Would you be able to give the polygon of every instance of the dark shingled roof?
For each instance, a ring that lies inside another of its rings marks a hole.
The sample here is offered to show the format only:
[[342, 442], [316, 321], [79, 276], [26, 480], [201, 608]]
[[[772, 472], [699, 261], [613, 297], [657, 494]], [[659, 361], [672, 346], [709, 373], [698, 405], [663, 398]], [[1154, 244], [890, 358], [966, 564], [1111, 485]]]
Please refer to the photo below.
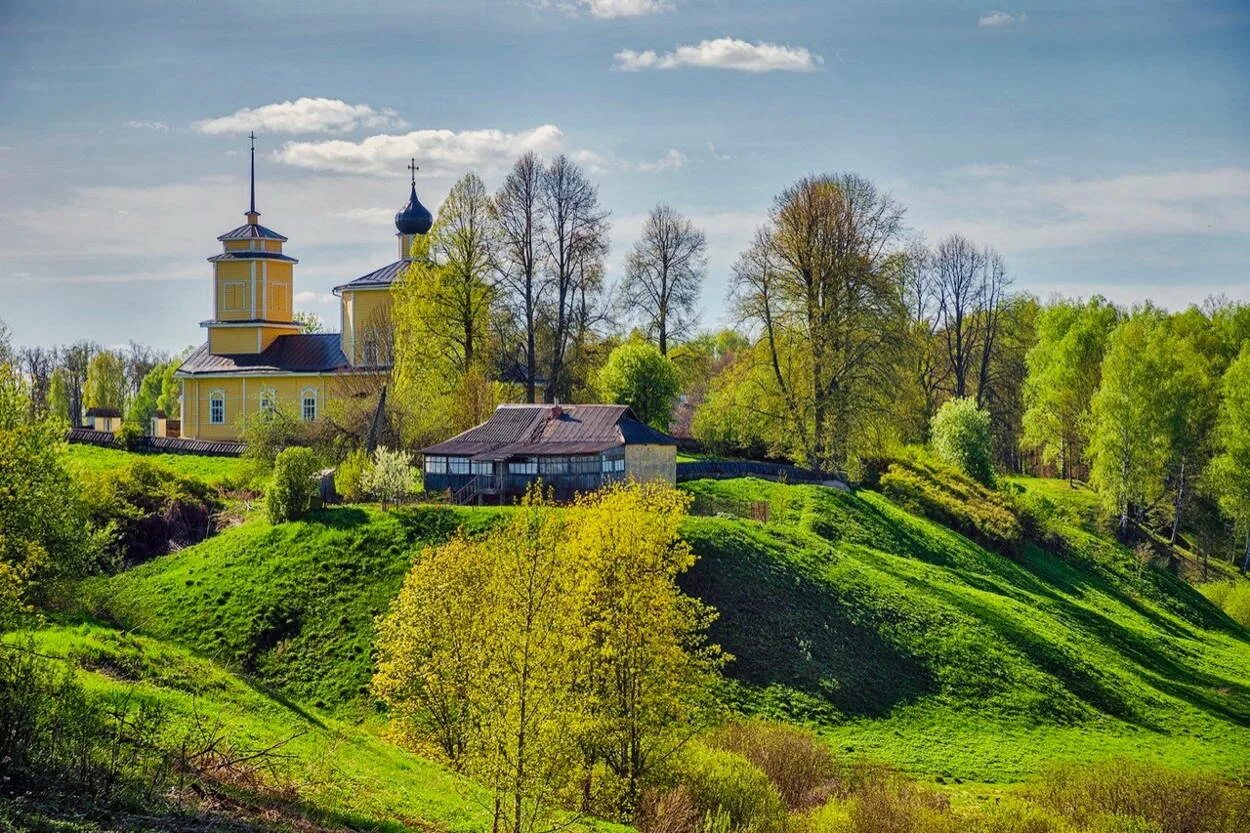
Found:
[[371, 289], [389, 287], [413, 261], [405, 259], [390, 264], [342, 285], [334, 287], [334, 292], [338, 293], [342, 290]]
[[673, 438], [640, 422], [626, 405], [500, 405], [488, 421], [446, 441], [423, 449], [426, 454], [468, 456], [480, 460], [502, 460], [517, 456], [542, 456], [598, 453], [627, 444], [676, 445]]
[[330, 372], [348, 369], [348, 360], [341, 350], [339, 333], [293, 334], [280, 336], [261, 353], [218, 355], [210, 353], [207, 344], [202, 345], [183, 362], [176, 372], [187, 375], [230, 373], [235, 372], [253, 374], [305, 372]]
[[249, 250], [247, 251], [234, 251], [226, 252], [206, 258], [209, 262], [261, 259], [267, 259], [298, 264], [298, 259], [280, 253]]
[[120, 409], [109, 407], [94, 407], [89, 409], [85, 412], [87, 417], [121, 417], [122, 413]]
[[258, 224], [254, 225], [249, 223], [240, 226], [218, 237], [219, 241], [250, 239], [265, 239], [276, 240], [286, 242], [288, 238], [271, 229]]

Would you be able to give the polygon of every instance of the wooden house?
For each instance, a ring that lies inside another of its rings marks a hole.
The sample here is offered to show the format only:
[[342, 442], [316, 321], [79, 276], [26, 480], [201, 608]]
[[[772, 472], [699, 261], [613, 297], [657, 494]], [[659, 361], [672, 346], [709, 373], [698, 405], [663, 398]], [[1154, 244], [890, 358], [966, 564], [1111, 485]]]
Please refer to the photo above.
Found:
[[507, 502], [521, 496], [536, 479], [553, 488], [560, 499], [597, 488], [606, 483], [631, 477], [643, 481], [657, 479], [676, 482], [676, 440], [642, 423], [626, 405], [500, 405], [489, 420], [450, 439], [424, 449], [424, 486], [430, 492], [449, 491], [457, 502]]

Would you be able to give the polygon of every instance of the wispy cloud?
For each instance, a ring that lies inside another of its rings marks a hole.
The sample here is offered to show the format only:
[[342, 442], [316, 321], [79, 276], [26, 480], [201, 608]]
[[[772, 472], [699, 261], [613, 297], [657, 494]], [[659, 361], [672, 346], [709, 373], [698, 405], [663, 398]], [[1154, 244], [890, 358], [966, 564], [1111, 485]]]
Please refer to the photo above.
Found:
[[229, 115], [193, 122], [193, 128], [200, 132], [211, 135], [246, 133], [254, 129], [270, 133], [300, 134], [317, 133], [340, 133], [363, 128], [401, 128], [407, 126], [393, 109], [376, 109], [366, 104], [351, 104], [338, 99], [301, 97], [295, 100], [269, 104], [253, 108], [242, 108]]
[[378, 134], [359, 141], [331, 140], [312, 142], [287, 142], [275, 155], [280, 162], [300, 168], [341, 173], [386, 175], [401, 170], [410, 157], [415, 157], [424, 170], [458, 174], [470, 169], [490, 170], [509, 163], [522, 153], [532, 150], [544, 155], [560, 151], [563, 144], [563, 133], [556, 125], [546, 124], [528, 130], [512, 133], [494, 129], [466, 130], [419, 130], [404, 134]]
[[295, 293], [293, 300], [295, 304], [333, 304], [337, 301], [333, 293], [319, 292], [306, 290]]
[[978, 19], [978, 26], [983, 27], [1004, 27], [1014, 25], [1021, 23], [1025, 20], [1025, 15], [1021, 13], [1012, 13], [1000, 10], [995, 10], [982, 15]]
[[637, 171], [651, 173], [673, 170], [684, 167], [687, 161], [686, 155], [675, 149], [669, 149], [662, 157], [654, 161], [637, 163]]
[[616, 69], [623, 71], [637, 71], [645, 69], [673, 69], [681, 67], [713, 68], [755, 73], [778, 71], [799, 72], [813, 72], [823, 65], [824, 59], [805, 48], [764, 42], [753, 43], [734, 38], [724, 37], [689, 45], [681, 45], [671, 52], [661, 54], [651, 50], [642, 51], [622, 50], [614, 55]]
[[165, 132], [169, 130], [169, 126], [165, 122], [159, 121], [131, 120], [126, 122], [126, 126], [135, 129], [143, 129], [161, 132]]
[[718, 152], [713, 142], [710, 141], [706, 143], [707, 149], [713, 158], [719, 161], [727, 161], [732, 158], [729, 154], [722, 154]]
[[1034, 173], [1009, 176], [969, 177], [966, 188], [923, 189], [911, 199], [920, 214], [935, 218], [924, 226], [928, 235], [935, 238], [956, 230], [1008, 252], [1078, 248], [1141, 239], [1238, 236], [1250, 234], [1250, 168], [1226, 168], [1209, 170], [1163, 172], [1087, 178], [1044, 178]]
[[675, 4], [666, 0], [578, 0], [577, 7], [584, 9], [595, 17], [605, 19], [639, 17], [663, 13], [674, 10]]

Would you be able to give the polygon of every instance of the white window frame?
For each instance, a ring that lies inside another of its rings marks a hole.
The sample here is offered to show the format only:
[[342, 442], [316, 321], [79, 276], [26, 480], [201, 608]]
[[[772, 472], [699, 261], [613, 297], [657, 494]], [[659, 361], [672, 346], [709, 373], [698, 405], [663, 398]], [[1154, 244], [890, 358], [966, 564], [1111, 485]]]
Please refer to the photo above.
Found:
[[[225, 424], [226, 416], [226, 399], [224, 391], [220, 389], [213, 389], [209, 395], [209, 423], [216, 425]], [[216, 406], [220, 403], [220, 413], [218, 414]]]
[[425, 474], [447, 474], [448, 470], [447, 457], [440, 455], [427, 455], [424, 462]]
[[[317, 420], [319, 406], [317, 392], [315, 388], [306, 388], [301, 392], [300, 401], [300, 416], [302, 421], [311, 422]], [[308, 417], [308, 405], [311, 400], [312, 406], [312, 416]]]
[[509, 474], [518, 475], [536, 475], [538, 472], [538, 462], [536, 458], [531, 457], [509, 460], [507, 469]]
[[271, 413], [277, 411], [277, 396], [276, 391], [272, 388], [263, 388], [259, 394], [259, 410], [263, 413]]
[[468, 457], [460, 456], [449, 456], [447, 459], [448, 473], [454, 475], [470, 475], [470, 462]]
[[470, 466], [471, 474], [476, 475], [494, 476], [494, 465], [493, 461], [471, 461]]

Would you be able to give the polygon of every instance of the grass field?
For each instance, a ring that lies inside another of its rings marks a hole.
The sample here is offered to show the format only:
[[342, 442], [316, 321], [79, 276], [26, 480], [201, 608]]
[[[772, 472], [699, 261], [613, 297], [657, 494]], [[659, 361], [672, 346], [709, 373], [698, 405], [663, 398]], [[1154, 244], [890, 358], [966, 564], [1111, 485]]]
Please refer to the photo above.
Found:
[[137, 459], [141, 459], [170, 469], [182, 475], [198, 478], [212, 485], [220, 485], [225, 482], [245, 483], [252, 477], [254, 465], [251, 461], [233, 457], [204, 456], [187, 454], [141, 453], [84, 444], [69, 444], [66, 462], [71, 472], [91, 474], [122, 466]]
[[[1160, 570], [1139, 574], [1130, 553], [1075, 521], [1062, 530], [1069, 548], [1062, 557], [1030, 545], [1015, 559], [991, 552], [931, 521], [909, 514], [879, 494], [736, 480], [688, 483], [699, 512], [683, 529], [701, 559], [683, 584], [721, 612], [712, 635], [737, 658], [727, 669], [726, 701], [742, 711], [810, 723], [846, 753], [884, 761], [921, 775], [1003, 784], [1019, 782], [1056, 761], [1126, 754], [1250, 776], [1250, 635], [1189, 586]], [[397, 591], [404, 573], [421, 544], [440, 540], [460, 525], [490, 524], [500, 510], [425, 507], [393, 513], [342, 506], [275, 529], [257, 521], [123, 574], [89, 582], [85, 592], [90, 613], [218, 659], [289, 698], [343, 717], [367, 717], [372, 621]], [[1021, 482], [1021, 487], [1049, 489], [1064, 498], [1054, 482]]]
[[[48, 627], [35, 633], [38, 651], [79, 667], [78, 677], [93, 696], [114, 700], [147, 701], [164, 706], [169, 717], [164, 730], [175, 744], [191, 726], [220, 721], [220, 731], [234, 750], [255, 750], [279, 745], [275, 752], [283, 757], [278, 783], [259, 795], [239, 795], [252, 810], [293, 824], [275, 824], [274, 829], [341, 829], [383, 831], [425, 830], [478, 831], [490, 828], [490, 802], [478, 786], [443, 767], [406, 752], [363, 729], [268, 692], [263, 686], [248, 682], [209, 661], [148, 637], [136, 636], [93, 625]], [[149, 815], [143, 830], [170, 829], [154, 823]], [[80, 830], [56, 821], [48, 830]], [[574, 825], [571, 830], [585, 830], [588, 825]]]

